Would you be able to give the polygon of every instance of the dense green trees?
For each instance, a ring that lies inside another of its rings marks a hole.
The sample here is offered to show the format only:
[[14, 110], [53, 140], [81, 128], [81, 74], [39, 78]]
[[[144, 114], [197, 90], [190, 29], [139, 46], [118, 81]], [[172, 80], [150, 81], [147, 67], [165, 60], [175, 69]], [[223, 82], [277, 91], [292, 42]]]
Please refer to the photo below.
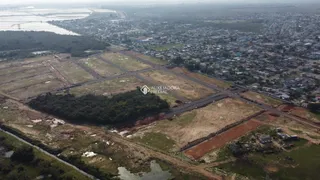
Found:
[[17, 161], [19, 162], [26, 163], [31, 162], [34, 158], [35, 157], [34, 154], [32, 147], [28, 146], [23, 146], [19, 148], [15, 150], [15, 151], [11, 157], [12, 162], [13, 161]]
[[23, 57], [30, 56], [30, 52], [39, 51], [43, 51], [47, 50], [52, 51], [64, 53], [70, 53], [75, 56], [83, 56], [85, 55], [84, 51], [89, 50], [102, 50], [110, 44], [100, 42], [90, 37], [80, 36], [59, 35], [54, 33], [48, 32], [32, 32], [0, 31], [0, 37], [1, 41], [0, 46], [0, 58]]
[[108, 124], [112, 124], [114, 125], [123, 123], [128, 124], [133, 123], [140, 118], [142, 118], [150, 115], [154, 115], [169, 109], [169, 104], [154, 94], [143, 95], [137, 88], [137, 90], [116, 95], [111, 98], [104, 96], [87, 95], [78, 97], [69, 94], [67, 95], [54, 95], [49, 93], [38, 97], [30, 101], [29, 104], [32, 108], [66, 119], [75, 123], [79, 123]]

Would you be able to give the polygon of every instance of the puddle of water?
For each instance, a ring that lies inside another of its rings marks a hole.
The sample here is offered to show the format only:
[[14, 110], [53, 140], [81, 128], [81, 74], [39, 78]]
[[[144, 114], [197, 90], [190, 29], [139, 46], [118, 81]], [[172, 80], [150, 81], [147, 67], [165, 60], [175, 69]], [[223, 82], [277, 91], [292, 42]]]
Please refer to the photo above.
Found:
[[172, 178], [172, 176], [170, 172], [168, 171], [163, 171], [158, 163], [155, 162], [157, 161], [151, 161], [150, 164], [151, 171], [149, 172], [138, 173], [136, 174], [132, 173], [129, 171], [124, 167], [120, 167], [118, 168], [119, 174], [119, 178], [122, 180], [151, 180], [149, 179], [156, 180], [167, 180]]

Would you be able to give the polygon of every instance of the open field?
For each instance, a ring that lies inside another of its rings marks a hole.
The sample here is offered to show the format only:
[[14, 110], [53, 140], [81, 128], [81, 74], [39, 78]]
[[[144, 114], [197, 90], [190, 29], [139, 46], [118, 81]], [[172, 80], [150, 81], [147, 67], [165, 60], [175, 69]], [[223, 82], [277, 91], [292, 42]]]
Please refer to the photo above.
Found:
[[310, 120], [317, 123], [320, 123], [320, 115], [315, 114], [304, 108], [299, 107], [295, 107], [291, 109], [289, 113], [296, 116]]
[[263, 124], [259, 122], [254, 120], [249, 120], [251, 121], [246, 122], [228, 130], [214, 137], [209, 140], [202, 143], [184, 152], [190, 157], [191, 157], [196, 160], [202, 157], [206, 154], [215, 149], [220, 148], [226, 145], [227, 143], [232, 141], [238, 138], [255, 129], [262, 125]]
[[91, 58], [82, 59], [79, 61], [95, 71], [96, 72], [100, 75], [106, 77], [110, 76], [117, 75], [121, 74], [121, 70], [115, 67], [113, 67], [109, 64], [99, 59], [91, 57]]
[[176, 75], [161, 71], [152, 71], [150, 72], [142, 73], [141, 75], [146, 78], [151, 80], [158, 86], [175, 86], [179, 88], [179, 89], [173, 91], [186, 98], [190, 100], [196, 100], [210, 95], [215, 93], [214, 91], [194, 82], [185, 79], [177, 76]]
[[275, 107], [276, 107], [282, 104], [282, 102], [280, 100], [276, 99], [273, 98], [265, 95], [256, 93], [257, 92], [248, 91], [246, 92], [241, 94], [241, 96], [242, 96], [249, 99], [260, 103], [269, 105]]
[[70, 92], [78, 96], [87, 94], [104, 95], [110, 95], [117, 94], [129, 91], [136, 89], [137, 86], [143, 86], [144, 84], [142, 81], [134, 77], [126, 77], [124, 78], [119, 78], [111, 80], [108, 80], [92, 84], [85, 85], [78, 87], [70, 89]]
[[129, 55], [131, 55], [135, 57], [140, 58], [146, 61], [148, 61], [155, 64], [162, 65], [168, 64], [168, 62], [164, 60], [157, 58], [149, 56], [139, 53], [131, 51], [126, 51], [125, 53]]
[[75, 64], [69, 61], [65, 61], [67, 62], [55, 63], [53, 63], [53, 67], [64, 77], [70, 82], [73, 84], [79, 83], [91, 80], [95, 78], [83, 69]]
[[105, 59], [129, 71], [135, 71], [143, 69], [149, 68], [150, 66], [141, 62], [140, 62], [135, 59], [130, 57], [131, 56], [126, 56], [119, 53], [105, 53], [101, 56]]
[[220, 80], [215, 78], [209, 77], [204, 74], [201, 74], [188, 71], [186, 68], [174, 68], [173, 70], [178, 73], [181, 73], [191, 77], [207, 83], [210, 84], [215, 85], [220, 88], [225, 89], [227, 89], [231, 87], [232, 85], [232, 83]]
[[156, 122], [146, 127], [141, 129], [133, 135], [143, 137], [144, 133], [151, 132], [160, 132], [164, 134], [175, 142], [177, 147], [179, 148], [194, 140], [204, 137], [219, 130], [220, 129], [228, 125], [241, 120], [259, 111], [259, 108], [241, 101], [242, 100], [227, 98], [214, 103], [202, 108], [193, 110], [185, 113], [170, 120], [164, 120]]

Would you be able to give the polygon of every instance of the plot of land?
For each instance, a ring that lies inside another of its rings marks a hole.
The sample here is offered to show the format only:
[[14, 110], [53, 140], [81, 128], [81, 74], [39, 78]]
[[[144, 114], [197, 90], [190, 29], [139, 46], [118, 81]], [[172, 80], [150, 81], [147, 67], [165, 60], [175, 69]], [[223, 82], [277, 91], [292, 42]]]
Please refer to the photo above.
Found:
[[205, 82], [209, 84], [215, 85], [223, 89], [227, 89], [231, 87], [232, 85], [232, 83], [216, 79], [216, 78], [209, 77], [203, 74], [195, 73], [191, 72], [184, 68], [174, 68], [173, 70], [178, 73], [182, 73], [186, 75], [197, 79], [201, 81]]
[[108, 80], [97, 83], [85, 85], [79, 87], [73, 88], [70, 91], [71, 93], [76, 95], [79, 96], [87, 94], [104, 95], [110, 95], [117, 94], [129, 91], [136, 89], [137, 86], [143, 86], [144, 84], [142, 81], [134, 77], [126, 77], [124, 78], [119, 78], [111, 80]]
[[282, 104], [282, 102], [281, 101], [265, 95], [256, 93], [257, 92], [248, 91], [247, 92], [240, 94], [244, 97], [249, 99], [260, 103], [269, 105], [275, 107], [276, 107]]
[[79, 83], [91, 80], [93, 79], [93, 76], [80, 67], [73, 63], [68, 61], [64, 62], [58, 63], [55, 63], [53, 64], [54, 68], [63, 76], [70, 82], [73, 84]]
[[173, 90], [173, 92], [177, 93], [182, 96], [190, 100], [196, 100], [210, 95], [214, 93], [214, 91], [201, 85], [196, 83], [177, 76], [176, 75], [161, 71], [154, 71], [150, 72], [142, 73], [142, 76], [152, 80], [157, 86], [174, 86], [180, 88], [176, 90]]
[[84, 64], [98, 73], [99, 75], [104, 76], [110, 76], [117, 75], [121, 74], [121, 70], [115, 67], [113, 67], [109, 64], [99, 59], [95, 58], [89, 58], [85, 59], [81, 59], [80, 61]]
[[131, 51], [126, 51], [128, 52], [124, 52], [126, 53], [133, 56], [137, 57], [155, 64], [164, 65], [168, 63], [167, 61], [157, 58], [149, 56], [139, 53]]
[[215, 132], [228, 125], [241, 120], [259, 111], [259, 108], [241, 101], [242, 100], [228, 98], [219, 101], [215, 103], [202, 108], [193, 110], [185, 113], [177, 117], [173, 118], [173, 120], [165, 120], [159, 121], [145, 128], [138, 131], [134, 136], [140, 136], [146, 132], [160, 132], [164, 134], [170, 138], [170, 139], [174, 140], [178, 147], [181, 147], [192, 141], [209, 135], [210, 134]]
[[291, 109], [289, 113], [299, 117], [307, 119], [317, 123], [320, 123], [320, 115], [318, 114], [313, 113], [304, 108], [299, 107], [295, 107]]
[[247, 122], [246, 122], [231, 129], [225, 132], [214, 137], [209, 140], [202, 143], [184, 152], [186, 153], [186, 154], [194, 159], [198, 159], [202, 157], [206, 154], [215, 149], [223, 147], [227, 143], [236, 139], [257, 128], [262, 124], [259, 121], [251, 120]]
[[131, 56], [126, 56], [119, 53], [104, 53], [102, 57], [109, 61], [129, 71], [135, 71], [143, 69], [149, 68], [150, 66], [141, 62], [140, 62], [135, 59], [130, 57]]

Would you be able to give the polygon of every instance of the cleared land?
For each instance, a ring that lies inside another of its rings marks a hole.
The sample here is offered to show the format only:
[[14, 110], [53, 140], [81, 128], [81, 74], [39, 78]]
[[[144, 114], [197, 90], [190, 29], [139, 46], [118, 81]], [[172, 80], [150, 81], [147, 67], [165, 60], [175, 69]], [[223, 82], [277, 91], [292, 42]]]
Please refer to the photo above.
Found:
[[241, 120], [259, 111], [259, 108], [241, 101], [242, 100], [228, 98], [219, 101], [213, 104], [211, 104], [203, 108], [192, 110], [170, 120], [164, 120], [156, 122], [151, 125], [139, 130], [132, 136], [138, 136], [143, 137], [144, 133], [151, 132], [159, 132], [164, 134], [171, 139], [176, 143], [177, 147], [181, 147], [192, 141], [206, 136], [217, 131], [222, 128], [228, 125]]
[[121, 93], [129, 91], [136, 89], [137, 86], [143, 86], [144, 84], [142, 81], [134, 77], [126, 77], [124, 78], [119, 78], [111, 80], [108, 80], [97, 83], [85, 85], [79, 87], [73, 88], [70, 91], [71, 93], [76, 95], [79, 96], [87, 94], [104, 95], [112, 95]]
[[64, 62], [56, 63], [53, 63], [53, 67], [64, 77], [70, 82], [73, 84], [79, 83], [87, 81], [94, 79], [94, 77], [87, 72], [85, 70], [73, 63], [68, 61]]
[[152, 63], [160, 65], [164, 65], [168, 63], [167, 61], [157, 58], [149, 56], [139, 53], [131, 51], [128, 51], [124, 53], [131, 55], [135, 57], [140, 58], [146, 61], [148, 61]]
[[232, 85], [232, 83], [216, 79], [216, 78], [209, 77], [203, 74], [195, 73], [189, 71], [185, 68], [175, 68], [172, 70], [178, 73], [181, 73], [191, 77], [199, 80], [210, 84], [215, 85], [220, 88], [225, 89], [227, 89], [231, 87]]
[[248, 91], [247, 92], [240, 94], [244, 97], [249, 99], [260, 103], [269, 105], [275, 107], [276, 107], [282, 104], [282, 102], [281, 101], [265, 95], [256, 93], [257, 92]]
[[105, 53], [101, 56], [105, 59], [129, 71], [135, 71], [143, 69], [149, 68], [150, 66], [141, 62], [140, 62], [135, 59], [130, 57], [131, 56], [126, 56], [119, 53]]
[[107, 77], [110, 76], [117, 75], [121, 74], [121, 70], [117, 69], [119, 68], [114, 67], [107, 63], [99, 59], [95, 58], [87, 58], [85, 59], [81, 59], [80, 62], [81, 62], [87, 66], [92, 69], [100, 75], [103, 76]]
[[231, 129], [225, 132], [214, 137], [209, 140], [194, 147], [184, 152], [190, 157], [191, 157], [196, 160], [202, 157], [206, 154], [215, 149], [223, 147], [227, 143], [236, 139], [257, 128], [261, 125], [263, 124], [257, 121], [251, 120], [247, 122], [246, 122]]
[[210, 95], [215, 93], [214, 91], [201, 85], [196, 83], [177, 76], [163, 71], [153, 71], [149, 72], [143, 73], [141, 75], [146, 78], [151, 80], [158, 86], [174, 86], [180, 88], [176, 90], [173, 90], [173, 92], [177, 93], [182, 96], [190, 100], [196, 100]]
[[289, 113], [299, 117], [307, 119], [317, 123], [320, 123], [320, 115], [313, 113], [308, 110], [304, 108], [299, 107], [295, 107], [291, 109]]

